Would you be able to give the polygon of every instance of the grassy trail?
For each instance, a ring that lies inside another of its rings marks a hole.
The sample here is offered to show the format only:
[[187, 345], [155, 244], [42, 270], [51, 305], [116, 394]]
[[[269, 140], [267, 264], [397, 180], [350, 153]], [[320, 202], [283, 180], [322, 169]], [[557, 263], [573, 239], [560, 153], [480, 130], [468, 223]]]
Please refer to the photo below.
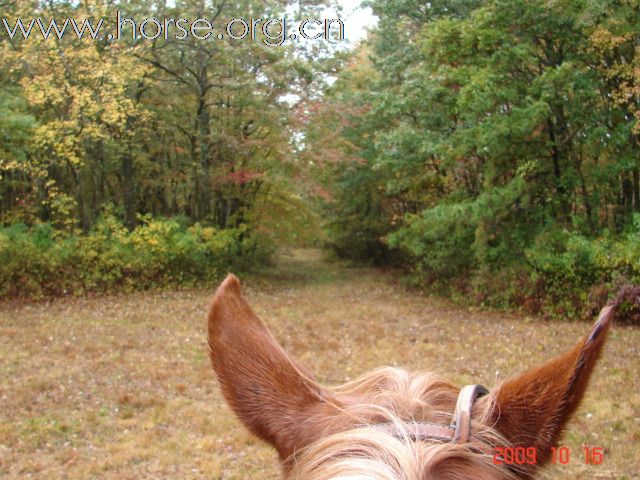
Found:
[[[178, 479], [278, 479], [277, 455], [247, 434], [223, 404], [206, 355], [205, 316], [214, 286], [200, 290], [150, 292], [17, 305], [0, 304], [0, 478], [105, 479], [173, 478]], [[281, 256], [274, 267], [240, 278], [250, 302], [282, 344], [328, 384], [340, 383], [378, 366], [389, 365], [436, 371], [459, 383], [482, 383], [488, 387], [566, 349], [590, 328], [584, 323], [550, 322], [514, 315], [469, 311], [405, 288], [397, 275], [377, 269], [353, 268], [325, 260], [320, 252], [304, 250]], [[640, 328], [616, 326], [613, 331], [584, 403], [564, 436], [573, 453], [569, 465], [547, 468], [541, 479], [640, 479]], [[597, 467], [583, 464], [582, 444], [605, 447], [605, 462]]]

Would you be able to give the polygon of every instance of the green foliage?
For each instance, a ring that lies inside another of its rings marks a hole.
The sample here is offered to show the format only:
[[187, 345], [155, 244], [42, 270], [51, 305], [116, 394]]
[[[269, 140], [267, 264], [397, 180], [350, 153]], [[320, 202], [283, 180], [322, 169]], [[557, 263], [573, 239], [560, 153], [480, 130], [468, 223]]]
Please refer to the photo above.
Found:
[[610, 266], [608, 261], [600, 262], [596, 261], [601, 252], [603, 241], [592, 241], [579, 234], [555, 228], [542, 232], [536, 237], [532, 246], [526, 250], [525, 254], [529, 264], [546, 282], [550, 288], [560, 290], [569, 286], [577, 290], [586, 289], [600, 279]]
[[0, 130], [0, 172], [5, 169], [10, 170], [18, 169], [25, 160], [27, 152], [27, 146], [35, 124], [34, 117], [25, 112], [26, 108], [26, 101], [21, 97], [19, 88], [11, 87], [4, 91], [0, 90], [0, 124], [2, 127]]
[[444, 204], [427, 210], [419, 216], [407, 218], [408, 226], [389, 236], [389, 243], [391, 247], [405, 249], [418, 262], [414, 266], [414, 271], [427, 281], [439, 278], [447, 278], [454, 277], [474, 267], [474, 257], [472, 248], [474, 241], [474, 228], [473, 221], [469, 216], [474, 205]]
[[312, 139], [318, 147], [334, 144], [349, 161], [325, 169], [332, 196], [328, 211], [333, 216], [331, 238], [349, 256], [371, 258], [381, 242], [400, 252], [418, 281], [485, 305], [516, 307], [537, 311], [554, 309], [567, 315], [578, 313], [589, 301], [593, 289], [608, 289], [625, 279], [638, 280], [635, 217], [640, 211], [640, 140], [637, 134], [639, 2], [513, 0], [420, 2], [371, 0], [370, 4], [380, 19], [378, 29], [328, 92], [328, 98], [342, 109], [338, 123], [332, 115], [318, 115], [312, 132], [322, 132], [322, 123], [339, 127]]
[[495, 269], [509, 263], [513, 258], [513, 253], [524, 240], [521, 236], [524, 227], [520, 230], [505, 228], [504, 221], [514, 224], [522, 220], [523, 203], [526, 199], [523, 180], [518, 177], [505, 187], [488, 190], [475, 199], [462, 202], [442, 203], [432, 208], [423, 210], [419, 215], [407, 217], [405, 226], [388, 237], [389, 246], [407, 251], [417, 261], [413, 263], [413, 270], [430, 281], [437, 278], [441, 279], [454, 277], [481, 266], [486, 269]]
[[384, 216], [385, 196], [377, 187], [378, 177], [375, 172], [357, 165], [353, 165], [346, 168], [340, 178], [341, 190], [346, 197], [335, 204], [332, 219], [327, 226], [327, 232], [331, 247], [339, 256], [365, 262], [381, 263], [389, 260], [389, 251], [382, 239], [390, 230], [389, 219]]
[[[154, 40], [133, 39], [128, 25], [119, 41], [74, 39], [70, 27], [62, 38], [45, 40], [35, 30], [27, 40], [0, 33], [0, 223], [3, 238], [0, 295], [34, 295], [189, 283], [214, 277], [223, 270], [265, 260], [277, 244], [313, 242], [318, 232], [316, 215], [303, 200], [302, 189], [292, 180], [300, 170], [291, 143], [291, 107], [288, 98], [311, 96], [322, 82], [319, 73], [336, 68], [340, 58], [327, 58], [330, 43], [317, 41], [298, 49], [301, 43], [288, 40], [280, 47], [267, 46], [259, 39], [202, 41], [192, 36], [176, 40], [175, 30]], [[114, 19], [117, 12], [140, 25], [145, 18], [210, 18], [216, 33], [225, 31], [228, 21], [251, 13], [254, 18], [273, 19], [291, 15], [291, 2], [247, 0], [215, 4], [180, 0], [162, 4], [149, 0], [103, 2], [89, 0], [82, 2], [7, 2], [2, 13], [10, 22], [20, 17], [27, 25], [32, 18], [52, 19], [62, 26], [64, 19]], [[296, 4], [296, 17], [319, 17], [325, 0]], [[51, 241], [34, 244], [36, 233]], [[152, 220], [181, 215], [183, 220]], [[108, 207], [113, 214], [100, 218]]]
[[0, 296], [38, 296], [117, 290], [136, 290], [168, 285], [188, 285], [218, 279], [230, 269], [258, 260], [259, 249], [255, 248], [256, 239], [248, 236], [243, 228], [219, 230], [196, 223], [188, 228], [175, 219], [160, 220], [142, 216], [139, 226], [131, 232], [113, 216], [104, 216], [87, 235], [62, 234], [49, 224], [38, 224], [31, 228], [19, 223], [0, 230]]
[[[242, 227], [260, 206], [259, 202], [293, 186], [285, 180], [296, 172], [289, 131], [291, 108], [285, 97], [311, 95], [322, 71], [336, 67], [338, 60], [325, 59], [329, 43], [317, 41], [307, 53], [293, 47], [301, 43], [289, 41], [280, 47], [266, 46], [260, 39], [201, 41], [192, 36], [179, 40], [174, 38], [175, 30], [154, 40], [133, 39], [128, 25], [119, 41], [74, 40], [70, 26], [61, 40], [43, 40], [35, 29], [28, 41], [2, 33], [0, 40], [0, 224], [49, 222], [67, 232], [79, 226], [85, 232], [94, 226], [105, 205], [115, 204], [129, 230], [135, 227], [137, 213], [167, 216], [186, 214], [190, 219], [222, 229]], [[228, 21], [251, 13], [254, 18], [275, 19], [290, 13], [289, 2], [248, 0], [220, 3], [181, 1], [159, 4], [151, 0], [100, 2], [90, 0], [83, 2], [8, 2], [2, 13], [9, 19], [21, 18], [27, 25], [32, 18], [55, 19], [60, 26], [65, 18], [86, 19], [115, 18], [117, 12], [140, 25], [151, 13], [157, 18], [203, 18], [210, 12], [215, 32], [224, 32]], [[296, 16], [318, 16], [324, 0], [296, 4]]]
[[[433, 276], [429, 278], [435, 288], [466, 303], [471, 302], [490, 307], [523, 309], [535, 313], [543, 313], [548, 316], [576, 317], [593, 315], [622, 287], [631, 283], [640, 284], [640, 215], [636, 215], [634, 223], [623, 235], [613, 236], [606, 231], [602, 237], [590, 238], [578, 233], [551, 227], [535, 236], [531, 245], [524, 251], [524, 261], [514, 260], [497, 269], [466, 268], [461, 269], [467, 276]], [[420, 261], [416, 267], [416, 274], [423, 274], [425, 269], [424, 262]]]

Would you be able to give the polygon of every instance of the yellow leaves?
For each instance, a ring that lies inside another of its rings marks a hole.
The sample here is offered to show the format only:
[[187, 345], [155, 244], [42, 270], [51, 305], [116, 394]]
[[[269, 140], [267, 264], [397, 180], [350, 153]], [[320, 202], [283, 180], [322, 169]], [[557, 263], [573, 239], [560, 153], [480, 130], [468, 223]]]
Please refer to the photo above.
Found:
[[591, 41], [594, 47], [602, 51], [610, 51], [624, 43], [630, 40], [631, 36], [630, 34], [624, 35], [617, 35], [600, 25], [591, 35]]
[[209, 240], [213, 239], [216, 233], [215, 229], [211, 227], [204, 227], [201, 232], [202, 238], [206, 239], [204, 240]]
[[605, 76], [618, 86], [612, 93], [613, 98], [616, 103], [627, 108], [636, 118], [634, 133], [640, 133], [640, 111], [638, 107], [640, 96], [640, 47], [635, 46], [633, 58], [619, 53], [629, 45], [637, 45], [637, 32], [633, 31], [621, 35], [613, 33], [608, 29], [601, 26], [594, 31], [590, 37], [594, 56], [600, 57], [601, 69]]
[[7, 158], [0, 157], [0, 172], [3, 170], [7, 170], [20, 169], [21, 167], [21, 163], [16, 160], [12, 158], [7, 159]]
[[75, 123], [68, 121], [61, 121], [59, 122], [50, 122], [40, 126], [35, 129], [34, 140], [36, 146], [44, 152], [57, 158], [64, 159], [75, 165], [82, 163], [82, 154], [78, 136], [73, 134], [77, 129]]
[[94, 42], [35, 42], [25, 43], [20, 59], [31, 74], [23, 76], [22, 83], [25, 99], [39, 114], [40, 126], [35, 130], [34, 140], [39, 156], [50, 161], [63, 160], [77, 166], [83, 164], [87, 159], [86, 146], [97, 141], [121, 140], [132, 135], [133, 130], [128, 127], [131, 118], [135, 119], [138, 132], [151, 119], [151, 115], [130, 97], [129, 91], [150, 68], [120, 48], [100, 47]]
[[27, 100], [32, 106], [44, 108], [63, 108], [69, 99], [63, 87], [59, 86], [60, 80], [59, 76], [52, 72], [46, 72], [34, 77], [24, 77], [22, 84]]

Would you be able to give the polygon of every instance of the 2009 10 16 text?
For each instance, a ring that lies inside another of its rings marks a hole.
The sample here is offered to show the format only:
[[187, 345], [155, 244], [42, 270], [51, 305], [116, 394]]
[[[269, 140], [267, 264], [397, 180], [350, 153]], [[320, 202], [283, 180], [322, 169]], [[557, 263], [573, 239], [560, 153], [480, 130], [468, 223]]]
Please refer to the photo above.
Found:
[[[497, 465], [534, 465], [538, 463], [538, 451], [536, 447], [496, 447], [493, 456], [493, 462]], [[597, 446], [582, 446], [582, 459], [586, 465], [600, 465], [604, 459], [604, 448]], [[565, 445], [558, 447], [551, 447], [551, 463], [564, 465], [570, 463], [571, 459], [571, 449]]]

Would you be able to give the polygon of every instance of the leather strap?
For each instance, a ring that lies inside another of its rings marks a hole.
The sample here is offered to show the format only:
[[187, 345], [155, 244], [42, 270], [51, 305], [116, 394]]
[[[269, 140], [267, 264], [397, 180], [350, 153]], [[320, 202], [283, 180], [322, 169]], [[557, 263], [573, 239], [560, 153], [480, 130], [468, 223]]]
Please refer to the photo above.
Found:
[[488, 393], [487, 389], [481, 385], [476, 384], [474, 385], [468, 385], [462, 388], [459, 394], [451, 425], [456, 429], [451, 443], [467, 443], [469, 439], [471, 431], [471, 411], [476, 399]]
[[455, 428], [451, 426], [447, 425], [418, 422], [404, 422], [401, 429], [394, 423], [375, 425], [375, 428], [400, 438], [407, 437], [414, 441], [422, 441], [431, 439], [446, 442], [450, 442], [454, 438]]
[[452, 420], [450, 425], [437, 424], [420, 422], [407, 422], [403, 423], [402, 430], [394, 423], [390, 423], [375, 425], [373, 427], [399, 438], [407, 436], [414, 441], [436, 440], [455, 443], [465, 443], [469, 441], [471, 430], [471, 413], [472, 407], [476, 399], [488, 393], [487, 389], [480, 385], [467, 385], [460, 390]]

